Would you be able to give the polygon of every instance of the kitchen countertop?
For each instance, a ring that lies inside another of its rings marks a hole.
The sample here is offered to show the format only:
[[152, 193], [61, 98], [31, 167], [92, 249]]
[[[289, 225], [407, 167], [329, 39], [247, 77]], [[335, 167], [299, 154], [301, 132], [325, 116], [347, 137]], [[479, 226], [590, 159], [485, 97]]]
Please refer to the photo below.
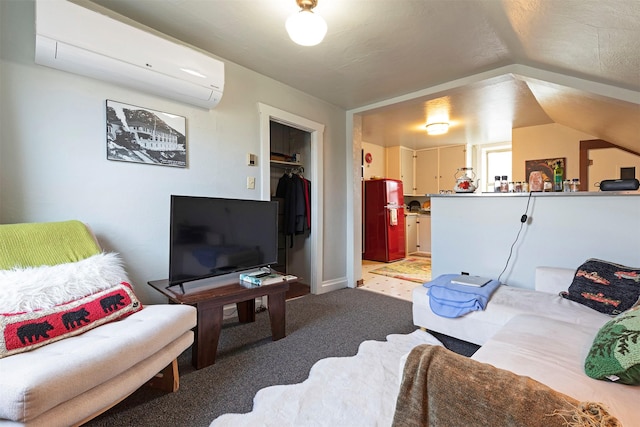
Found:
[[587, 196], [591, 197], [604, 196], [640, 196], [640, 191], [608, 191], [586, 192], [581, 191], [579, 192], [523, 192], [518, 193], [514, 192], [510, 193], [493, 192], [471, 193], [460, 193], [438, 194], [425, 194], [429, 197], [528, 197], [530, 193], [534, 197], [583, 197]]

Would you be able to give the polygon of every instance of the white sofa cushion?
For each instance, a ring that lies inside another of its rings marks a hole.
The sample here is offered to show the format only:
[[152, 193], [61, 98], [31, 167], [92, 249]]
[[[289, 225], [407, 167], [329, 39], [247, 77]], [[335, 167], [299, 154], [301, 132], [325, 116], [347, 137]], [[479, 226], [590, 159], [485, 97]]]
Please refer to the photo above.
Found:
[[553, 294], [558, 294], [563, 291], [566, 291], [572, 282], [575, 274], [575, 269], [541, 266], [535, 268], [535, 290]]
[[[640, 401], [640, 387], [612, 383], [589, 378], [584, 372], [584, 361], [598, 328], [594, 329], [593, 325], [580, 325], [534, 315], [519, 315], [512, 319], [473, 355], [473, 359], [535, 379], [558, 391], [571, 396], [580, 401], [592, 401], [604, 403], [624, 426], [640, 426], [640, 411], [637, 406]], [[601, 327], [607, 320], [606, 315], [602, 320]]]
[[420, 286], [413, 290], [413, 318], [416, 325], [470, 342], [481, 345], [491, 338], [500, 328], [516, 315], [523, 314], [538, 314], [547, 317], [581, 325], [588, 325], [597, 330], [609, 317], [580, 304], [549, 293], [501, 285], [492, 295], [487, 306], [486, 310], [472, 312], [457, 318], [443, 318], [433, 313], [430, 308], [426, 287]]
[[[189, 330], [157, 352], [116, 376], [101, 384], [66, 401], [30, 420], [26, 424], [30, 426], [64, 427], [81, 425], [114, 405], [140, 388], [148, 379], [153, 377], [167, 366], [181, 353], [190, 347], [193, 342], [193, 331]], [[0, 427], [26, 426], [22, 423], [7, 421], [0, 419]]]
[[196, 310], [192, 306], [163, 304], [147, 306], [142, 310], [122, 320], [106, 324], [80, 335], [53, 343], [35, 350], [0, 359], [0, 418], [26, 422], [76, 396], [89, 391], [153, 355], [196, 325]]

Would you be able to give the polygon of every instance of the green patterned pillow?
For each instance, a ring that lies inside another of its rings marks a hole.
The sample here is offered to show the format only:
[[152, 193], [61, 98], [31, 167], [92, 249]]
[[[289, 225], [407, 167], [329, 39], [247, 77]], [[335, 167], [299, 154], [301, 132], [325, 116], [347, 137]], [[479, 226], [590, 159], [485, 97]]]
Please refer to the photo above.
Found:
[[640, 385], [640, 306], [636, 306], [610, 320], [600, 329], [595, 338], [589, 353], [585, 361], [585, 371], [588, 376], [597, 379], [612, 381], [630, 385]]

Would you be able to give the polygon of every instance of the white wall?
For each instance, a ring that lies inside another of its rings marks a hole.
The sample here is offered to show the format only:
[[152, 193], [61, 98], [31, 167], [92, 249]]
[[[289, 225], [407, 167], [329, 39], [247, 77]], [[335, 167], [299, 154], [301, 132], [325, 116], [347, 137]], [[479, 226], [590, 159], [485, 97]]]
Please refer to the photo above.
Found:
[[[529, 218], [513, 248], [513, 253], [507, 269], [501, 278], [501, 282], [518, 287], [533, 288], [535, 267], [540, 266], [562, 267], [575, 269], [588, 258], [598, 258], [633, 267], [640, 267], [640, 195], [615, 196], [598, 193], [571, 193], [567, 195], [560, 193], [538, 193], [531, 198], [528, 213]], [[520, 220], [527, 206], [528, 194], [474, 195], [432, 196], [431, 201], [432, 235], [432, 265], [434, 278], [441, 274], [465, 272], [497, 279], [505, 265], [521, 224]]]
[[362, 149], [365, 155], [370, 152], [372, 159], [371, 163], [364, 162], [364, 172], [363, 170], [364, 179], [367, 180], [373, 177], [386, 177], [385, 165], [386, 163], [386, 156], [385, 148], [381, 146], [362, 141]]
[[[74, 218], [89, 223], [105, 248], [122, 253], [137, 293], [145, 303], [163, 301], [145, 284], [149, 280], [166, 278], [168, 273], [169, 195], [176, 194], [259, 199], [259, 168], [246, 166], [246, 154], [260, 152], [258, 101], [326, 125], [324, 146], [324, 184], [324, 264], [322, 281], [346, 284], [345, 239], [346, 232], [345, 191], [346, 170], [345, 111], [238, 65], [225, 61], [226, 75], [225, 93], [219, 107], [210, 111], [34, 64], [34, 5], [32, 1], [0, 1], [0, 99], [0, 222], [5, 223], [64, 220]], [[187, 117], [188, 167], [184, 169], [106, 160], [105, 99], [114, 100]], [[246, 176], [256, 176], [256, 190], [246, 190]], [[268, 165], [267, 159], [259, 159], [257, 163]]]

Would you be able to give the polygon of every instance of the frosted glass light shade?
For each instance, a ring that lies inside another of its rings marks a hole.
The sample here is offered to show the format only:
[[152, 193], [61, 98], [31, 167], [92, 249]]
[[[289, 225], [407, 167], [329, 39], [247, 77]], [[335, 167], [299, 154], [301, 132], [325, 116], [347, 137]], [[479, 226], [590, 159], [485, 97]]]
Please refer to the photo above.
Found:
[[430, 135], [439, 135], [444, 134], [448, 132], [449, 124], [444, 122], [440, 122], [442, 123], [434, 123], [428, 124], [426, 125], [427, 133]]
[[296, 43], [303, 46], [313, 46], [319, 44], [323, 39], [327, 31], [327, 25], [323, 18], [308, 10], [302, 10], [288, 17], [285, 26], [287, 31], [291, 39]]

